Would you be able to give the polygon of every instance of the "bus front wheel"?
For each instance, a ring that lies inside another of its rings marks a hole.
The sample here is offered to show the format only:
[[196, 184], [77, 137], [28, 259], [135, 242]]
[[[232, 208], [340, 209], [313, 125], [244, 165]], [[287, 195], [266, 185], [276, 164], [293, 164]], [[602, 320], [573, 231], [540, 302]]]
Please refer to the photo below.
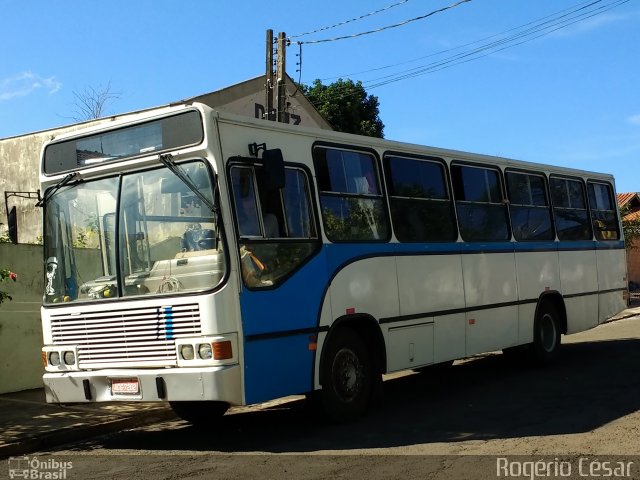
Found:
[[170, 401], [170, 405], [176, 415], [182, 419], [196, 426], [204, 426], [213, 424], [228, 410], [229, 404], [225, 402], [213, 401]]
[[355, 419], [365, 413], [369, 405], [371, 398], [374, 376], [370, 354], [360, 336], [352, 328], [344, 327], [335, 332], [326, 350], [321, 373], [322, 390], [320, 394], [324, 412], [330, 420], [337, 422], [344, 422]]
[[561, 343], [560, 316], [556, 307], [551, 302], [545, 302], [540, 305], [535, 321], [534, 332], [534, 339], [532, 351], [535, 363], [539, 365], [548, 365], [557, 359]]

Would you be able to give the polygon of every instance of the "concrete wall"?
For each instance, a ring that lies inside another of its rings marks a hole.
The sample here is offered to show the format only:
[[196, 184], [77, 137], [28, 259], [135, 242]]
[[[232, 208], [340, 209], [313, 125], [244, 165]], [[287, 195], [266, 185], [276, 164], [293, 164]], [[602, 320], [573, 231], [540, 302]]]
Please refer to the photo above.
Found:
[[627, 266], [628, 270], [627, 274], [628, 280], [640, 284], [640, 242], [637, 241], [633, 243], [631, 248], [627, 250]]
[[0, 283], [0, 289], [9, 293], [14, 299], [0, 304], [0, 394], [41, 387], [44, 370], [41, 357], [42, 339], [42, 332], [40, 314], [43, 286], [43, 256], [42, 247], [35, 245], [14, 245], [0, 242], [0, 267], [16, 272], [18, 276], [18, 282], [9, 281]]
[[[0, 175], [0, 191], [1, 196], [0, 208], [0, 236], [7, 233], [7, 212], [5, 207], [4, 192], [37, 192], [39, 188], [39, 167], [42, 145], [56, 135], [87, 127], [108, 120], [101, 120], [81, 123], [52, 130], [28, 134], [4, 139], [0, 139], [0, 161], [2, 165], [2, 175]], [[37, 199], [27, 199], [12, 195], [8, 200], [8, 208], [16, 207], [18, 226], [19, 243], [37, 243], [42, 235], [42, 209], [35, 206]]]
[[[27, 136], [14, 137], [0, 141], [0, 160], [3, 166], [3, 173], [0, 177], [0, 192], [36, 192], [39, 188], [38, 168], [40, 152], [45, 136], [44, 134], [35, 134]], [[11, 196], [9, 200], [9, 208], [16, 206], [18, 222], [20, 226], [19, 234], [23, 237], [20, 241], [34, 242], [42, 233], [41, 223], [42, 224], [40, 208], [35, 207], [36, 200], [27, 200]], [[0, 209], [0, 222], [5, 223], [0, 233], [6, 232], [6, 214], [3, 194]]]

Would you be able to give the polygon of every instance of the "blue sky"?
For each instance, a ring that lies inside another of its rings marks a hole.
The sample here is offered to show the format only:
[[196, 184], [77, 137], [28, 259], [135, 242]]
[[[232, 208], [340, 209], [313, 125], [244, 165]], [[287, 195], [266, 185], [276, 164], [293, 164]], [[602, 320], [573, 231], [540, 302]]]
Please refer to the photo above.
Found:
[[[615, 174], [618, 192], [640, 190], [640, 1], [520, 0], [470, 0], [430, 17], [373, 34], [323, 43], [302, 44], [302, 73], [297, 72], [298, 46], [292, 43], [287, 55], [289, 76], [309, 84], [318, 77], [327, 84], [339, 77], [362, 81], [379, 100], [386, 138]], [[157, 106], [228, 86], [264, 73], [265, 29], [296, 35], [351, 19], [391, 5], [396, 6], [353, 22], [292, 40], [302, 42], [354, 34], [402, 22], [454, 4], [455, 0], [392, 0], [299, 2], [291, 0], [226, 2], [218, 1], [112, 0], [108, 2], [67, 0], [63, 2], [0, 0], [0, 138], [51, 128], [74, 122], [74, 92], [109, 85], [120, 95], [106, 106], [108, 115]], [[541, 19], [566, 21], [582, 13], [588, 18], [560, 28], [541, 37], [524, 36], [519, 40], [508, 37], [540, 24]], [[399, 75], [427, 69], [420, 75], [374, 87], [381, 80], [395, 80]], [[480, 51], [493, 41], [504, 41], [503, 46]], [[466, 55], [458, 65], [452, 55]], [[442, 70], [431, 66], [446, 61]]]

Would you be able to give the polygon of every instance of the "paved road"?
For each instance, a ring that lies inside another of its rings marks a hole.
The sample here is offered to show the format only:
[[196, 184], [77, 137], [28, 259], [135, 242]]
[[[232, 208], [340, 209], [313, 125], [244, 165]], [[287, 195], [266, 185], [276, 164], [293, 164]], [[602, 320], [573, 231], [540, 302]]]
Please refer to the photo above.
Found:
[[497, 353], [459, 362], [444, 373], [411, 374], [385, 381], [385, 400], [369, 416], [354, 424], [339, 426], [324, 424], [316, 419], [300, 398], [266, 408], [252, 408], [226, 415], [219, 427], [206, 431], [198, 430], [178, 420], [123, 432], [68, 446], [55, 452], [54, 458], [68, 458], [75, 462], [71, 478], [89, 475], [93, 478], [297, 478], [461, 478], [473, 478], [482, 468], [496, 476], [496, 456], [535, 455], [558, 462], [567, 461], [578, 479], [578, 463], [584, 458], [611, 455], [635, 455], [629, 478], [640, 478], [640, 316], [602, 325], [594, 330], [565, 338], [561, 359], [555, 367], [543, 369], [522, 366]]

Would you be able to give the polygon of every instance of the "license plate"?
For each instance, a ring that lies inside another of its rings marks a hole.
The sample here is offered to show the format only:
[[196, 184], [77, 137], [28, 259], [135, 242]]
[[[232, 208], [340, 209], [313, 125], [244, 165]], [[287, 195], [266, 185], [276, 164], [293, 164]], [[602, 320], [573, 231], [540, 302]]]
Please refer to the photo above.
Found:
[[111, 388], [112, 394], [117, 395], [138, 395], [140, 391], [139, 386], [139, 380], [136, 378], [124, 378], [120, 379], [111, 379]]

